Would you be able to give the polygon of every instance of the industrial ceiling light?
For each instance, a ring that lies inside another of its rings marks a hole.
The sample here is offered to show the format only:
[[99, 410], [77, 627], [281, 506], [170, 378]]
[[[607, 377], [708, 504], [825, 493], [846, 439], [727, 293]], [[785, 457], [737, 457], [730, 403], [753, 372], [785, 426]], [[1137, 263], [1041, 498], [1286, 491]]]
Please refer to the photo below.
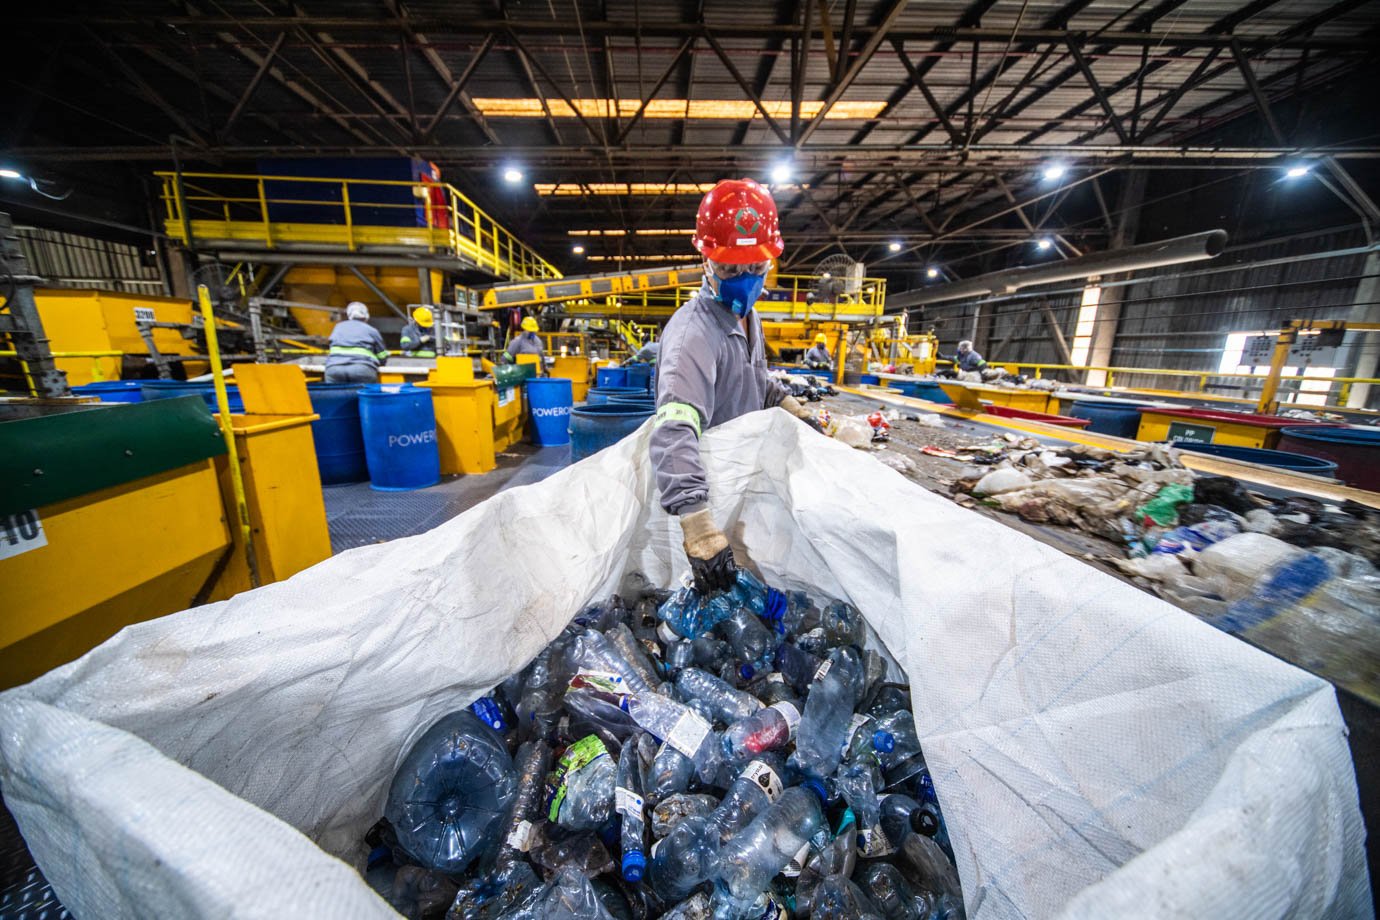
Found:
[[1036, 244], [1038, 249], [1042, 251], [1049, 250], [1053, 244], [1051, 239], [1047, 237], [1038, 239]]
[[770, 173], [771, 183], [777, 185], [782, 185], [790, 182], [792, 175], [792, 170], [790, 164], [786, 162], [781, 162], [773, 166]]
[[0, 179], [22, 180], [23, 178], [22, 174], [15, 170], [7, 168], [0, 168]]
[[1310, 171], [1310, 167], [1306, 165], [1296, 165], [1287, 169], [1285, 174], [1286, 178], [1295, 179], [1308, 175]]
[[933, 279], [939, 277], [940, 271], [935, 267], [931, 266], [926, 269], [926, 278]]
[[585, 252], [585, 247], [582, 245], [576, 245], [572, 247], [572, 252], [576, 255], [583, 255]]
[[1043, 169], [1041, 175], [1044, 180], [1053, 182], [1061, 179], [1067, 174], [1067, 167], [1061, 163], [1049, 163]]
[[888, 244], [888, 250], [893, 253], [898, 252], [902, 249], [902, 243], [895, 241], [893, 241]]
[[522, 172], [515, 167], [509, 167], [504, 170], [503, 177], [508, 184], [516, 184], [521, 182], [524, 177]]

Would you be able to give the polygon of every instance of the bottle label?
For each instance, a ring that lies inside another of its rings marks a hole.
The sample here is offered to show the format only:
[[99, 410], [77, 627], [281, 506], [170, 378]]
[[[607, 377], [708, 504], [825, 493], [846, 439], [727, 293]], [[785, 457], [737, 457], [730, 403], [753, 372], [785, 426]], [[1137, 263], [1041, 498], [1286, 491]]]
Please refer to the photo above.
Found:
[[657, 635], [667, 646], [681, 641], [681, 637], [673, 631], [667, 623], [663, 622], [657, 626]]
[[505, 841], [508, 848], [526, 853], [530, 849], [534, 832], [534, 827], [530, 821], [522, 819], [510, 832]]
[[686, 757], [693, 758], [712, 729], [711, 724], [698, 714], [692, 711], [686, 711], [677, 721], [664, 742]]
[[567, 688], [573, 690], [588, 689], [617, 696], [626, 696], [629, 692], [623, 677], [614, 672], [586, 670], [581, 669], [571, 679]]
[[787, 722], [790, 735], [794, 736], [801, 719], [800, 713], [794, 704], [788, 701], [782, 701], [771, 706], [770, 708], [780, 713]]
[[770, 683], [785, 685], [785, 677], [778, 671], [772, 671], [765, 680]]
[[749, 779], [756, 784], [765, 792], [770, 802], [774, 803], [783, 792], [783, 784], [776, 772], [765, 762], [753, 760], [744, 770], [742, 776]]
[[816, 681], [822, 680], [828, 673], [832, 666], [832, 659], [825, 659], [817, 668], [811, 680]]
[[859, 729], [870, 720], [867, 715], [859, 713], [855, 713], [850, 721], [846, 734], [846, 738], [842, 748], [845, 752], [851, 748], [854, 742]]
[[807, 840], [795, 854], [785, 868], [780, 873], [784, 876], [794, 878], [800, 875], [810, 856], [810, 845]]
[[878, 826], [870, 829], [860, 830], [857, 839], [857, 848], [860, 856], [864, 858], [878, 858], [892, 854], [896, 851], [886, 834]]
[[617, 813], [626, 816], [635, 816], [641, 820], [644, 812], [644, 800], [642, 796], [625, 787], [619, 787], [615, 788], [615, 809]]
[[659, 848], [666, 838], [663, 837], [654, 842], [649, 851], [648, 855], [651, 860], [655, 860]]
[[598, 758], [608, 756], [608, 752], [602, 740], [595, 735], [589, 735], [570, 745], [562, 755], [553, 774], [553, 782], [548, 782], [548, 787], [555, 786], [547, 818], [552, 822], [557, 822], [560, 807], [566, 797], [567, 789], [567, 780], [570, 774], [581, 769]]

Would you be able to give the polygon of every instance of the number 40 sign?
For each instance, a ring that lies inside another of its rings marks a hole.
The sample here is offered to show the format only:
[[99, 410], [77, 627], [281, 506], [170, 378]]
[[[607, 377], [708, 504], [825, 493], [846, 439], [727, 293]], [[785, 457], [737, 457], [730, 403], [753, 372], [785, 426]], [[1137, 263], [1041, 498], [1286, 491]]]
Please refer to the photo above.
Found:
[[0, 560], [48, 545], [40, 519], [35, 512], [31, 510], [9, 514], [0, 515]]

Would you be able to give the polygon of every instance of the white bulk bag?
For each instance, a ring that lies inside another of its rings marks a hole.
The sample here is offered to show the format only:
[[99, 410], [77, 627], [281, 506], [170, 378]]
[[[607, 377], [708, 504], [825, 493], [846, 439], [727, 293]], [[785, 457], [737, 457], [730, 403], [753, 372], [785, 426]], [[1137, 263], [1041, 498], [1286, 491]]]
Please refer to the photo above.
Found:
[[[1356, 785], [1332, 687], [1072, 558], [919, 488], [873, 458], [820, 437], [780, 410], [741, 417], [704, 435], [714, 512], [745, 559], [773, 584], [846, 598], [857, 606], [910, 678], [918, 730], [948, 823], [970, 917], [1365, 917], [1370, 902]], [[389, 780], [404, 751], [426, 727], [524, 666], [585, 602], [611, 594], [627, 570], [665, 585], [686, 568], [677, 526], [658, 507], [644, 429], [614, 446], [535, 485], [503, 492], [426, 534], [342, 553], [288, 580], [217, 603], [128, 628], [80, 660], [0, 696], [0, 787], [44, 873], [77, 917], [365, 917], [390, 913], [344, 862], [360, 862], [362, 835], [381, 813]]]

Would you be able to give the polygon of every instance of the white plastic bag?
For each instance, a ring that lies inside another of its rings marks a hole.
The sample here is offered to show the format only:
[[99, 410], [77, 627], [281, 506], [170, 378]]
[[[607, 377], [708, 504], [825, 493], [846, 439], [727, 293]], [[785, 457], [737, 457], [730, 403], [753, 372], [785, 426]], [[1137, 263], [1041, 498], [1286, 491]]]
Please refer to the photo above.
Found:
[[[848, 599], [859, 608], [911, 680], [917, 726], [947, 819], [970, 914], [973, 918], [1157, 916], [1364, 916], [1370, 894], [1353, 770], [1332, 687], [1053, 549], [929, 493], [872, 460], [772, 409], [708, 431], [701, 444], [712, 484], [711, 509], [743, 558], [774, 584]], [[532, 486], [503, 492], [427, 534], [345, 552], [287, 580], [214, 605], [130, 627], [79, 661], [0, 697], [0, 787], [44, 872], [77, 917], [374, 917], [388, 910], [335, 856], [358, 861], [362, 835], [378, 816], [401, 753], [440, 715], [467, 703], [531, 659], [585, 602], [612, 592], [628, 569], [664, 585], [686, 569], [678, 526], [659, 509], [647, 456], [648, 426], [614, 447]]]

